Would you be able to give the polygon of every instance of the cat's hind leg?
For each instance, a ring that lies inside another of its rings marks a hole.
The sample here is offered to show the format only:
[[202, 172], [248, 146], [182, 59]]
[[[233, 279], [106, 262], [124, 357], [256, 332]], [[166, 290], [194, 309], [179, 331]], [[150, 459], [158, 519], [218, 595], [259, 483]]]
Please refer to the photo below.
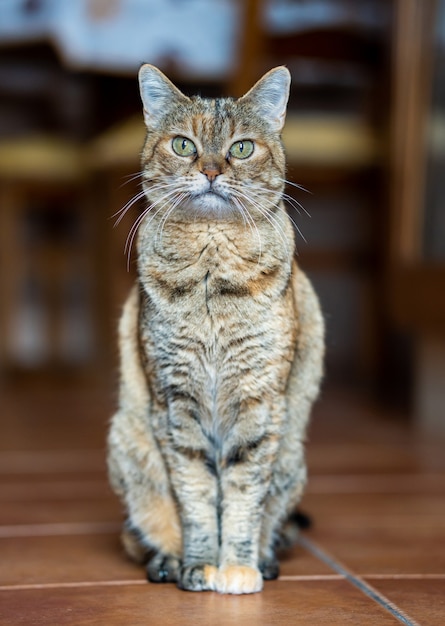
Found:
[[153, 440], [145, 433], [136, 434], [138, 430], [128, 414], [115, 414], [110, 432], [109, 441], [109, 455], [108, 459], [112, 486], [124, 503], [128, 516], [122, 537], [124, 547], [130, 557], [140, 562], [155, 553], [154, 560], [150, 561], [147, 570], [150, 580], [162, 582], [167, 579], [165, 573], [167, 561], [177, 572], [182, 551], [182, 542], [180, 524], [175, 502], [172, 496], [164, 462]]
[[324, 324], [316, 294], [306, 276], [294, 264], [292, 285], [298, 326], [297, 344], [286, 390], [286, 406], [287, 413], [286, 428], [281, 437], [280, 449], [274, 469], [271, 488], [266, 504], [266, 513], [263, 519], [260, 558], [260, 568], [265, 579], [274, 573], [278, 574], [276, 552], [286, 535], [289, 543], [295, 542], [298, 532], [298, 525], [292, 522], [292, 517], [301, 498], [306, 484], [307, 476], [304, 447], [307, 426], [312, 406], [318, 394], [323, 370], [324, 344]]
[[138, 561], [145, 561], [149, 555], [153, 555], [147, 566], [147, 573], [150, 580], [160, 582], [177, 580], [182, 552], [182, 540], [180, 523], [175, 501], [172, 494], [165, 462], [160, 452], [151, 429], [150, 420], [150, 409], [152, 405], [144, 372], [140, 362], [138, 338], [139, 296], [135, 287], [125, 305], [119, 329], [121, 364], [121, 379], [119, 409], [112, 419], [108, 439], [108, 464], [110, 481], [114, 490], [121, 498], [126, 508], [128, 517], [122, 536], [123, 544], [129, 556]]
[[306, 482], [306, 470], [303, 443], [288, 432], [282, 438], [279, 454], [275, 465], [269, 493], [266, 499], [261, 531], [259, 567], [265, 580], [277, 579], [279, 573], [278, 553], [294, 544], [297, 538], [299, 530], [297, 524], [293, 522], [293, 515], [302, 495]]
[[264, 580], [273, 580], [279, 577], [280, 572], [279, 557], [280, 555], [294, 546], [297, 542], [300, 530], [309, 528], [311, 525], [311, 519], [305, 514], [300, 511], [292, 511], [282, 526], [275, 533], [275, 537], [271, 545], [267, 544], [262, 551], [262, 555], [259, 566]]

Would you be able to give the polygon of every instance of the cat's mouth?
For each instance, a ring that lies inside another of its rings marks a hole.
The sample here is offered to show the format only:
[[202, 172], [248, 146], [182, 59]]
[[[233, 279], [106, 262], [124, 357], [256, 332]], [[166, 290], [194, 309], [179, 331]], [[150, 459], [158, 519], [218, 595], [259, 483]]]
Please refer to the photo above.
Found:
[[222, 200], [227, 200], [226, 196], [222, 194], [216, 190], [212, 188], [209, 189], [202, 194], [201, 195], [205, 197], [208, 196], [214, 196], [224, 199]]
[[227, 210], [232, 208], [229, 198], [221, 193], [214, 189], [209, 189], [192, 197], [192, 203], [194, 208], [201, 212], [209, 213], [210, 212], [227, 212]]

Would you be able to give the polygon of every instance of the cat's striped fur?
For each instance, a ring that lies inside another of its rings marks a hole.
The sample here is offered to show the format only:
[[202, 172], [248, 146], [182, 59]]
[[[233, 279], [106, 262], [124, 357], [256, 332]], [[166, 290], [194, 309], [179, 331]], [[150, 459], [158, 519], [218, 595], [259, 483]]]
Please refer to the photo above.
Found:
[[[289, 90], [289, 72], [283, 67], [270, 71], [241, 100], [186, 98], [154, 66], [143, 65], [139, 76], [148, 132], [142, 160], [147, 209], [138, 222], [138, 280], [126, 304], [120, 325], [121, 379], [119, 411], [113, 416], [109, 437], [109, 468], [112, 485], [125, 504], [129, 518], [122, 538], [129, 554], [138, 559], [150, 558], [147, 568], [150, 581], [176, 581], [181, 589], [214, 590], [224, 593], [249, 593], [261, 590], [264, 579], [279, 575], [275, 552], [281, 534], [290, 534], [292, 513], [301, 496], [306, 480], [303, 440], [311, 406], [318, 393], [324, 348], [322, 315], [311, 285], [294, 260], [294, 231], [282, 203], [285, 162], [280, 136]], [[176, 136], [192, 142], [196, 151], [186, 156], [176, 153], [172, 143]], [[253, 141], [253, 152], [247, 159], [231, 156], [234, 143], [240, 152]]]

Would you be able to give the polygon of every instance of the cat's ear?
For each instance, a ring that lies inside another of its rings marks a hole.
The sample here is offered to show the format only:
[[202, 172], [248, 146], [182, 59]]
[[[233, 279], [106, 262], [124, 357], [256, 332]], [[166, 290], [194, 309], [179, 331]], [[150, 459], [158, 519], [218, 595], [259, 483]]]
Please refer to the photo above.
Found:
[[241, 99], [241, 101], [248, 101], [252, 103], [261, 116], [268, 120], [274, 130], [279, 132], [283, 128], [285, 120], [287, 103], [289, 96], [291, 77], [288, 69], [282, 65], [271, 70], [262, 77]]
[[148, 128], [155, 128], [168, 111], [172, 104], [179, 100], [188, 101], [189, 99], [158, 69], [152, 65], [148, 64], [143, 64], [139, 71], [139, 80], [140, 92], [143, 105], [144, 116], [145, 122]]

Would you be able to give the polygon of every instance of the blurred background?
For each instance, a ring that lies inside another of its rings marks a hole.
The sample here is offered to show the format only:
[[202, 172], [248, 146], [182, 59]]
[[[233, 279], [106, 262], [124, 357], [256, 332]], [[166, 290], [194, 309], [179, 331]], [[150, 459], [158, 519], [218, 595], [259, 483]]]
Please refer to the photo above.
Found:
[[401, 408], [404, 418], [425, 431], [445, 434], [445, 36], [445, 0], [102, 0], [2, 0], [0, 7], [0, 393], [3, 404], [0, 421], [14, 420], [7, 408], [13, 398], [15, 411], [28, 410], [44, 394], [57, 394], [61, 409], [80, 393], [98, 391], [104, 399], [103, 415], [114, 400], [117, 381], [116, 325], [124, 298], [134, 278], [134, 254], [128, 270], [124, 244], [139, 207], [135, 204], [116, 228], [112, 216], [139, 192], [137, 175], [144, 132], [136, 75], [142, 61], [157, 65], [187, 94], [241, 96], [265, 71], [278, 64], [288, 65], [293, 79], [289, 111], [283, 137], [288, 157], [288, 179], [309, 191], [289, 185], [287, 191], [304, 209], [288, 208], [305, 238], [296, 235], [299, 262], [316, 286], [327, 322], [326, 385], [359, 390], [374, 402]]

